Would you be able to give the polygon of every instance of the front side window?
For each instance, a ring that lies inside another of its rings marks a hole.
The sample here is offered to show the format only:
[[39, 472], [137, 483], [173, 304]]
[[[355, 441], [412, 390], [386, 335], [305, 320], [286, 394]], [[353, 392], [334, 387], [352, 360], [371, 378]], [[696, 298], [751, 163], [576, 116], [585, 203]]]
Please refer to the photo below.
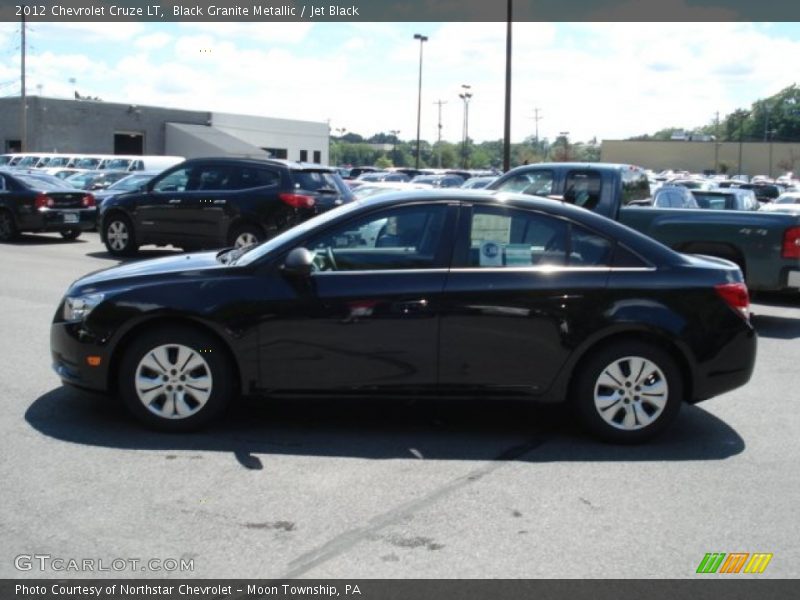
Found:
[[444, 226], [447, 209], [446, 205], [427, 205], [386, 210], [337, 226], [321, 235], [308, 241], [306, 247], [315, 253], [315, 262], [320, 271], [399, 270], [432, 268], [436, 266], [436, 256]]
[[153, 191], [156, 192], [181, 192], [186, 190], [190, 175], [193, 170], [193, 167], [185, 167], [176, 170], [167, 175], [154, 184]]
[[510, 178], [501, 184], [496, 190], [500, 191], [529, 194], [530, 195], [546, 196], [553, 193], [553, 172], [549, 170], [538, 169], [520, 173]]

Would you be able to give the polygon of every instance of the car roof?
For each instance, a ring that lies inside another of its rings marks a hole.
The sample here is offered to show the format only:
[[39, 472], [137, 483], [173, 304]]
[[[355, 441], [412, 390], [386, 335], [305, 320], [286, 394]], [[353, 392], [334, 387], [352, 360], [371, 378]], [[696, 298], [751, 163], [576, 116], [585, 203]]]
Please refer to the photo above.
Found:
[[211, 162], [225, 164], [239, 165], [244, 164], [282, 166], [293, 170], [322, 171], [334, 173], [338, 170], [335, 168], [315, 163], [285, 160], [284, 159], [242, 157], [201, 157], [199, 158], [192, 158], [177, 164], [186, 164], [207, 163]]

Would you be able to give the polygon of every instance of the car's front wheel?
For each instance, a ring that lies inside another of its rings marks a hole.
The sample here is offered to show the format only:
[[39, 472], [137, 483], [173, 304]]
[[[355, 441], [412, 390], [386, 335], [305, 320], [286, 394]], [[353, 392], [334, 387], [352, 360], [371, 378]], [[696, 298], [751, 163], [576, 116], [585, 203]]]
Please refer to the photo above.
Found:
[[676, 417], [683, 399], [683, 379], [679, 368], [670, 354], [656, 345], [635, 341], [626, 341], [607, 346], [593, 353], [583, 365], [577, 376], [574, 400], [579, 417], [586, 428], [602, 440], [617, 443], [639, 443], [650, 439], [665, 429]]
[[139, 335], [125, 353], [121, 361], [119, 383], [121, 396], [129, 410], [144, 423], [154, 428], [169, 431], [189, 431], [202, 427], [219, 415], [231, 399], [236, 388], [230, 363], [224, 350], [216, 340], [200, 331], [179, 327], [166, 327]]
[[103, 240], [108, 252], [114, 256], [129, 256], [134, 254], [138, 248], [133, 227], [130, 220], [125, 215], [118, 213], [114, 213], [104, 218], [103, 231]]

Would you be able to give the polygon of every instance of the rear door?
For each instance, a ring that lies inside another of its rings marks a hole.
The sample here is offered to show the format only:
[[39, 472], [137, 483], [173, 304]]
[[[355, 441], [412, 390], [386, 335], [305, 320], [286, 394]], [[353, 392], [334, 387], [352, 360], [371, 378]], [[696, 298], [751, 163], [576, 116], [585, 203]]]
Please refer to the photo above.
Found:
[[583, 326], [605, 292], [614, 243], [604, 237], [568, 220], [532, 210], [490, 205], [464, 205], [461, 210], [455, 259], [446, 283], [442, 303], [440, 361], [440, 385], [446, 389], [481, 387], [512, 392], [534, 393], [546, 390], [576, 344], [583, 339]]

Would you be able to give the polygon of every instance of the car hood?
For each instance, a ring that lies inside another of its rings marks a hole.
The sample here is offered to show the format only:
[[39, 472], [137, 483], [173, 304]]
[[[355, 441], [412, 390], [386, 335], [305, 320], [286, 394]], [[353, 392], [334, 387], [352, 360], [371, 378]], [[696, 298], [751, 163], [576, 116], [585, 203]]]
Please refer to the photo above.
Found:
[[91, 273], [74, 282], [72, 290], [80, 288], [81, 292], [90, 292], [92, 288], [106, 288], [107, 284], [120, 285], [149, 278], [157, 279], [166, 276], [190, 276], [200, 271], [230, 268], [217, 260], [218, 251], [212, 251], [179, 255], [128, 263]]

